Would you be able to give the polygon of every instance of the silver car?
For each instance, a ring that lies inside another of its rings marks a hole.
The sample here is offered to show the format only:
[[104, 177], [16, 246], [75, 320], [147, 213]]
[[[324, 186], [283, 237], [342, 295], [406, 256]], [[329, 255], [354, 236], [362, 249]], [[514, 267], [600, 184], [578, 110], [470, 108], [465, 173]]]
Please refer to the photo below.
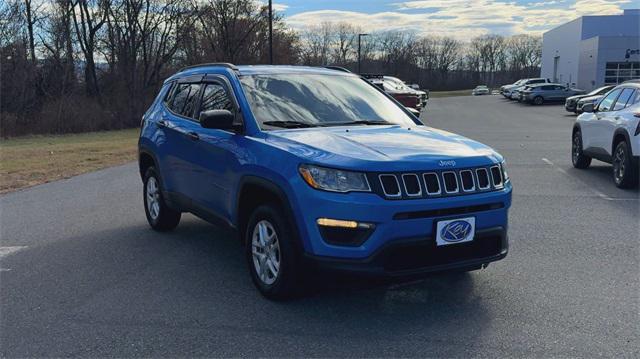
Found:
[[560, 84], [543, 84], [539, 85], [532, 85], [522, 91], [522, 101], [534, 104], [535, 105], [541, 105], [546, 102], [555, 102], [564, 101], [569, 97], [576, 95], [584, 94], [585, 91], [573, 88]]
[[472, 95], [476, 96], [479, 95], [486, 95], [490, 93], [490, 92], [489, 88], [485, 85], [480, 85], [478, 86], [472, 90]]

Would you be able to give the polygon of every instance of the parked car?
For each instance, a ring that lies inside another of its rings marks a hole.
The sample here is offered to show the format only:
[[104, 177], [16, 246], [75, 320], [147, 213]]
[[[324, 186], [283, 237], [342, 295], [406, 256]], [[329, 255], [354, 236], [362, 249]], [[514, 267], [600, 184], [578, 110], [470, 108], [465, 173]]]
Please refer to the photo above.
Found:
[[607, 93], [597, 105], [590, 103], [585, 104], [583, 108], [584, 113], [577, 117], [572, 134], [572, 161], [574, 167], [582, 169], [589, 167], [593, 158], [613, 164], [612, 172], [615, 185], [621, 188], [629, 188], [638, 186], [640, 161], [640, 81], [623, 83]]
[[510, 99], [518, 99], [516, 98], [512, 98], [512, 93], [511, 95], [512, 90], [516, 90], [526, 85], [538, 84], [543, 83], [550, 83], [550, 79], [538, 78], [531, 78], [527, 79], [523, 79], [519, 80], [513, 84], [509, 85], [502, 86], [500, 90], [504, 97]]
[[472, 95], [476, 96], [479, 95], [486, 95], [490, 93], [490, 89], [485, 85], [479, 85], [472, 90]]
[[413, 89], [407, 90], [400, 87], [390, 80], [385, 80], [383, 75], [376, 75], [366, 74], [362, 76], [373, 84], [381, 89], [406, 107], [420, 110], [422, 105], [420, 97]]
[[565, 109], [569, 112], [579, 113], [578, 104], [579, 100], [586, 98], [591, 98], [590, 101], [596, 101], [609, 91], [615, 87], [615, 85], [611, 85], [609, 86], [604, 86], [596, 89], [586, 94], [571, 96], [566, 99], [565, 105]]
[[476, 270], [505, 257], [508, 251], [507, 227], [512, 188], [502, 156], [489, 147], [458, 135], [427, 127], [386, 94], [355, 74], [331, 69], [290, 66], [235, 66], [231, 64], [207, 64], [185, 68], [168, 78], [142, 120], [139, 142], [139, 165], [146, 219], [153, 230], [170, 231], [178, 226], [183, 212], [190, 212], [207, 221], [231, 227], [241, 240], [251, 278], [257, 289], [268, 298], [283, 299], [295, 294], [308, 266], [386, 276], [414, 276], [442, 270]]
[[419, 97], [420, 101], [418, 108], [422, 108], [426, 107], [427, 102], [428, 98], [428, 93], [424, 91], [414, 88], [408, 85], [403, 81], [398, 78], [390, 76], [385, 76], [382, 78], [386, 81], [389, 81], [396, 86], [397, 90], [402, 91], [412, 91]]
[[510, 92], [510, 94], [508, 98], [511, 100], [514, 100], [521, 101], [521, 91], [522, 91], [529, 86], [527, 85], [523, 85], [511, 89]]
[[522, 91], [521, 98], [523, 102], [527, 102], [536, 105], [541, 105], [546, 102], [552, 102], [565, 101], [567, 97], [583, 94], [585, 91], [568, 87], [561, 84], [538, 84], [529, 86], [526, 90]]

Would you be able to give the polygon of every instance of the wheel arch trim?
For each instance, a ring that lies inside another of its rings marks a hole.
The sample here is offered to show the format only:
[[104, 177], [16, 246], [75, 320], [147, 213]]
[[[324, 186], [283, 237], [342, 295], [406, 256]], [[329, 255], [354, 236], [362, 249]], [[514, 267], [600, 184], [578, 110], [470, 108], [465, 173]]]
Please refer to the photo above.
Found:
[[237, 189], [235, 207], [233, 211], [233, 223], [239, 230], [242, 239], [244, 240], [243, 236], [240, 210], [241, 208], [241, 199], [244, 189], [250, 185], [261, 187], [270, 192], [277, 197], [279, 201], [282, 205], [285, 212], [286, 219], [292, 227], [296, 239], [294, 242], [298, 250], [303, 250], [304, 246], [303, 242], [293, 207], [289, 197], [283, 189], [271, 180], [263, 177], [252, 175], [245, 175], [240, 180]]

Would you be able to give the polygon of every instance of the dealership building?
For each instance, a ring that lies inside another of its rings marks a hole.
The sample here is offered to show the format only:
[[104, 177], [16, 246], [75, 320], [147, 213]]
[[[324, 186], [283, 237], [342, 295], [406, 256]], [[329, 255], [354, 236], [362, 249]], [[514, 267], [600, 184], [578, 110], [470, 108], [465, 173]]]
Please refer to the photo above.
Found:
[[541, 66], [541, 77], [548, 78], [555, 82], [567, 84], [583, 89], [588, 90], [607, 84], [617, 84], [627, 80], [640, 78], [640, 9], [624, 10], [622, 15], [592, 16], [584, 16], [550, 30], [543, 34], [543, 40]]

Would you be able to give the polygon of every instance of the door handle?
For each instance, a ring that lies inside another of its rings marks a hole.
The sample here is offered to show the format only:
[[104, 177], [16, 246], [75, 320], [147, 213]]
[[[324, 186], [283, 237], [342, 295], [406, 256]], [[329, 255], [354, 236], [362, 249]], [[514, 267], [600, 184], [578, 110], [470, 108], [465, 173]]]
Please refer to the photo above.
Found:
[[195, 132], [189, 132], [185, 134], [191, 139], [191, 140], [196, 141], [200, 139], [198, 134]]
[[157, 124], [159, 127], [163, 127], [164, 128], [168, 126], [168, 122], [166, 120], [162, 119], [157, 122]]

